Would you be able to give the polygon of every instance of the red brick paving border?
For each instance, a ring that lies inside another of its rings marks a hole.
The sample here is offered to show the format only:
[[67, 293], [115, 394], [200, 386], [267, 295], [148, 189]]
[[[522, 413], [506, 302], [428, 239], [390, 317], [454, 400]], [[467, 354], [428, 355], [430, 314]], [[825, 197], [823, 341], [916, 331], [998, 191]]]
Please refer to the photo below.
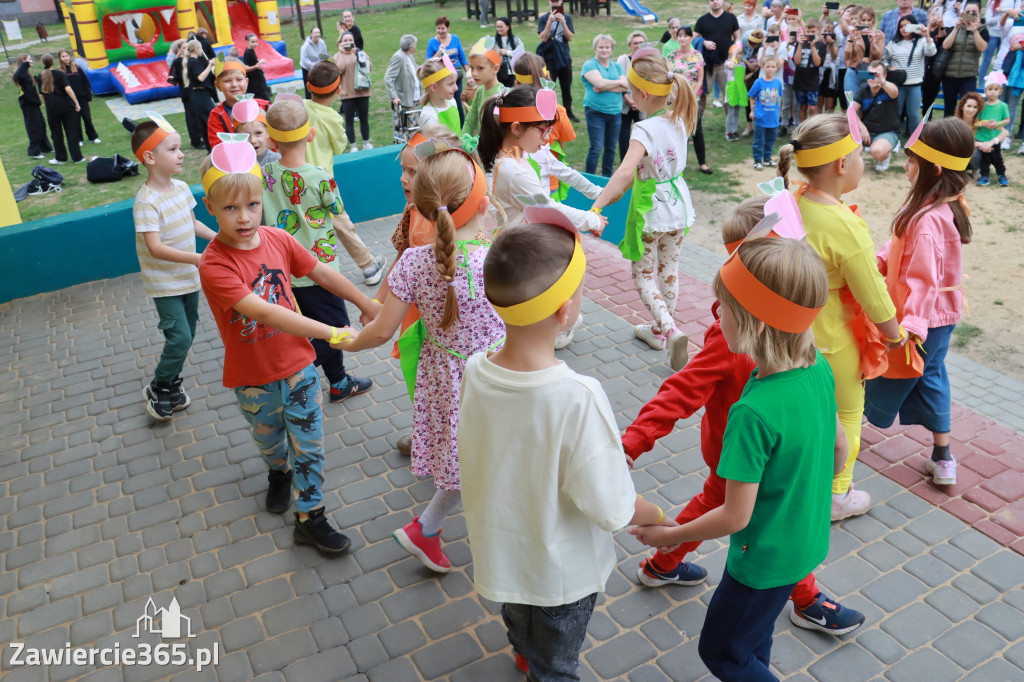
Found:
[[[886, 429], [879, 429], [865, 423], [860, 461], [929, 502], [945, 510], [1001, 544], [1024, 555], [1024, 436], [954, 402], [952, 407], [951, 450], [959, 462], [958, 483], [954, 486], [935, 487], [925, 473], [926, 457], [931, 441], [930, 433], [921, 426], [896, 426]], [[629, 262], [622, 257], [614, 245], [588, 237], [583, 237], [589, 265], [584, 294], [591, 300], [632, 324], [650, 322], [649, 317], [633, 286]], [[714, 298], [709, 285], [687, 274], [679, 274], [680, 294], [676, 315], [679, 326], [689, 337], [691, 355], [702, 347], [704, 330], [714, 321], [710, 311]]]

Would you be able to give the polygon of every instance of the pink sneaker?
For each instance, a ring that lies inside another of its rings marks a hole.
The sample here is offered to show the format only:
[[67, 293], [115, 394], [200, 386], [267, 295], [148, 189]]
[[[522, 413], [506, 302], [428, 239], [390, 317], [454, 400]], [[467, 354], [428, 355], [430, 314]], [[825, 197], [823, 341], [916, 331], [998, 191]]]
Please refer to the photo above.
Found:
[[424, 536], [418, 516], [413, 521], [392, 533], [395, 540], [409, 553], [419, 559], [422, 563], [435, 572], [446, 573], [450, 571], [452, 567], [451, 563], [442, 550], [439, 534], [428, 536]]
[[856, 490], [851, 487], [846, 494], [840, 495], [836, 494], [832, 494], [831, 520], [836, 521], [863, 514], [868, 511], [871, 505], [871, 500], [870, 496], [867, 492]]
[[927, 463], [927, 470], [932, 476], [934, 485], [956, 485], [956, 480], [957, 464], [955, 459], [945, 460], [936, 462], [929, 459]]

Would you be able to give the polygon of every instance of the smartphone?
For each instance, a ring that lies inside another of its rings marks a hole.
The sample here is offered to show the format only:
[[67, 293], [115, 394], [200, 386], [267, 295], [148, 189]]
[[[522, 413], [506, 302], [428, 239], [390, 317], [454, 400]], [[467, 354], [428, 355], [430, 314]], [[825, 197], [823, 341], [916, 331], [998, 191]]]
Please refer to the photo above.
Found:
[[829, 11], [840, 10], [840, 2], [826, 2], [825, 6]]
[[551, 9], [551, 13], [558, 14], [564, 14], [564, 7], [563, 5], [560, 5], [556, 6]]
[[799, 10], [796, 8], [787, 7], [784, 12], [786, 15], [795, 16], [799, 14]]
[[823, 33], [822, 35], [822, 39], [826, 39], [831, 38], [834, 40], [836, 36], [835, 33]]
[[911, 33], [917, 33], [919, 34], [924, 32], [924, 26], [920, 24], [907, 24], [906, 27], [907, 31]]
[[775, 35], [773, 36], [767, 36], [765, 39], [766, 43], [776, 43], [780, 41], [780, 36]]
[[869, 26], [867, 25], [857, 25], [856, 28], [859, 31], [864, 31], [868, 30]]

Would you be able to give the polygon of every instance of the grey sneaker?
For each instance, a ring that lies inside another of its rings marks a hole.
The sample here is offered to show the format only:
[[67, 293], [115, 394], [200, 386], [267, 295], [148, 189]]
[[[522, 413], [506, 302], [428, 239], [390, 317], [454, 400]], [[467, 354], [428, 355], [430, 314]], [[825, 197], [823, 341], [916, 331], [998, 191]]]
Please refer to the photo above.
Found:
[[365, 150], [369, 150], [374, 148], [374, 147], [373, 143], [368, 140], [364, 142], [364, 146], [363, 149]]
[[376, 285], [380, 282], [386, 271], [387, 260], [382, 256], [375, 257], [371, 266], [362, 271], [364, 278], [364, 284], [368, 286]]

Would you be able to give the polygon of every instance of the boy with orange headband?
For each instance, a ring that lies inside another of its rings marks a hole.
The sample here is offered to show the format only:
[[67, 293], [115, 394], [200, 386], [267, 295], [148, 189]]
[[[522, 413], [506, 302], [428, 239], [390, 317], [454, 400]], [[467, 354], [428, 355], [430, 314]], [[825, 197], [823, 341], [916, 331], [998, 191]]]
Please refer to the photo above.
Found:
[[[309, 162], [334, 176], [334, 156], [344, 153], [348, 147], [348, 141], [344, 128], [344, 118], [330, 106], [340, 93], [341, 75], [338, 66], [332, 61], [319, 61], [310, 69], [307, 84], [312, 98], [304, 101], [310, 124], [317, 132], [307, 147], [306, 155]], [[367, 148], [372, 148], [372, 144], [367, 141]]]
[[[220, 133], [235, 133], [232, 117], [232, 111], [239, 98], [246, 94], [248, 83], [246, 67], [242, 61], [234, 57], [229, 57], [222, 62], [218, 61], [215, 68], [216, 86], [224, 95], [224, 101], [218, 104], [210, 113], [207, 124], [207, 138], [211, 149], [221, 142]], [[260, 109], [265, 110], [271, 102], [257, 97], [256, 101]]]
[[136, 236], [136, 249], [145, 292], [153, 298], [159, 317], [159, 329], [164, 333], [165, 343], [151, 383], [144, 390], [147, 412], [158, 421], [168, 421], [174, 412], [188, 407], [191, 400], [182, 387], [181, 372], [195, 334], [198, 317], [199, 265], [200, 257], [196, 250], [196, 236], [211, 241], [216, 234], [196, 219], [194, 214], [195, 200], [187, 184], [172, 177], [182, 171], [183, 158], [180, 135], [158, 114], [150, 113], [151, 120], [140, 123], [131, 137], [133, 151], [148, 173], [147, 179], [138, 192], [133, 207]]
[[[317, 133], [311, 128], [304, 102], [295, 96], [279, 98], [267, 111], [268, 133], [282, 158], [263, 167], [265, 182], [263, 202], [268, 221], [292, 235], [321, 262], [339, 271], [336, 253], [339, 234], [337, 220], [341, 212], [341, 202], [334, 179], [328, 172], [307, 162], [305, 150]], [[345, 302], [307, 277], [292, 277], [292, 287], [295, 298], [304, 315], [318, 321], [341, 328], [350, 325]], [[352, 376], [346, 372], [341, 351], [332, 348], [321, 339], [313, 339], [313, 347], [316, 352], [316, 364], [321, 365], [330, 385], [330, 402], [335, 403], [369, 390], [373, 380]], [[369, 301], [361, 293], [360, 300]]]
[[630, 524], [675, 524], [661, 509], [637, 495], [624, 462], [612, 407], [598, 381], [578, 374], [555, 357], [555, 338], [569, 329], [579, 316], [586, 259], [576, 227], [555, 207], [526, 207], [526, 225], [499, 232], [486, 258], [483, 273], [486, 296], [506, 325], [505, 347], [492, 354], [478, 353], [469, 358], [464, 377], [458, 435], [464, 506], [474, 567], [474, 582], [479, 595], [502, 604], [501, 611], [520, 670], [529, 669], [531, 679], [579, 679], [579, 655], [596, 600], [617, 562], [612, 533]]
[[234, 390], [243, 415], [253, 429], [252, 436], [269, 469], [266, 509], [281, 515], [293, 504], [293, 489], [297, 495], [293, 539], [296, 544], [310, 544], [330, 554], [344, 552], [351, 542], [331, 525], [322, 502], [325, 456], [319, 379], [313, 363], [315, 355], [309, 339], [338, 341], [344, 337], [340, 329], [299, 315], [289, 278], [306, 277], [336, 296], [352, 301], [362, 310], [361, 320], [368, 323], [379, 309], [333, 268], [321, 262], [285, 231], [261, 226], [263, 177], [254, 150], [242, 134], [227, 134], [200, 167], [206, 205], [221, 229], [202, 256], [198, 272], [224, 347], [223, 385]]
[[731, 352], [750, 355], [758, 365], [730, 410], [717, 474], [725, 481], [724, 505], [676, 528], [639, 528], [629, 531], [645, 544], [667, 550], [678, 544], [730, 536], [726, 566], [708, 608], [698, 647], [701, 659], [715, 677], [724, 680], [775, 680], [769, 665], [773, 626], [796, 584], [824, 559], [829, 548], [831, 478], [845, 463], [845, 439], [837, 420], [833, 378], [828, 364], [815, 348], [810, 326], [828, 298], [828, 278], [819, 256], [804, 240], [784, 238], [752, 238], [767, 231], [756, 228], [721, 268], [712, 285], [720, 306], [720, 330]]
[[505, 89], [497, 77], [503, 59], [494, 47], [494, 37], [488, 36], [483, 38], [473, 45], [469, 58], [469, 62], [472, 69], [473, 77], [479, 86], [475, 93], [470, 107], [465, 117], [462, 134], [477, 135], [480, 129], [484, 108], [484, 103], [492, 97]]

